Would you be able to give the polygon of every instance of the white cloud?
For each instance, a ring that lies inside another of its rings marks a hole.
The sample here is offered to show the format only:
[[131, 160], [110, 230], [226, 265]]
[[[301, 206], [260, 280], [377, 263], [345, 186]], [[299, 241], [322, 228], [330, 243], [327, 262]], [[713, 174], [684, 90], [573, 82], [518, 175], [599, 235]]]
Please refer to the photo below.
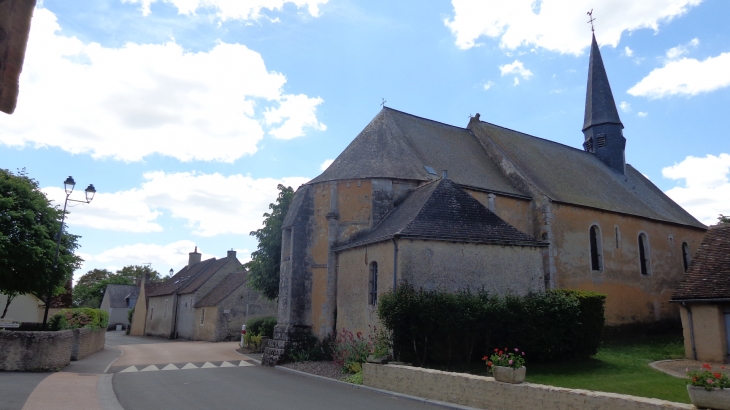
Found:
[[627, 46], [626, 46], [624, 50], [624, 54], [628, 57], [632, 57], [634, 53], [634, 51]]
[[489, 81], [483, 84], [483, 89], [486, 91], [490, 89], [494, 84], [494, 82], [493, 81]]
[[648, 116], [648, 113], [646, 112], [639, 112], [637, 113], [638, 117], [644, 118]]
[[[145, 181], [139, 188], [112, 193], [98, 192], [91, 204], [69, 209], [71, 213], [67, 218], [69, 225], [84, 226], [107, 230], [133, 232], [158, 232], [164, 230], [157, 222], [157, 218], [165, 213], [174, 218], [182, 219], [193, 234], [208, 237], [223, 234], [246, 234], [262, 227], [263, 213], [268, 211], [268, 205], [275, 201], [278, 194], [277, 185], [282, 184], [296, 189], [310, 178], [296, 177], [279, 179], [267, 178], [256, 179], [242, 175], [224, 176], [220, 174], [183, 173], [167, 173], [159, 171], [144, 174]], [[51, 198], [61, 205], [65, 194], [61, 188], [49, 187], [42, 190]], [[79, 192], [79, 197], [83, 197], [83, 193]]]
[[[298, 8], [306, 7], [309, 14], [317, 18], [320, 14], [319, 6], [327, 3], [329, 0], [248, 0], [244, 1], [240, 0], [161, 0], [165, 3], [169, 3], [175, 6], [180, 14], [194, 14], [200, 9], [215, 9], [217, 17], [223, 21], [230, 19], [237, 20], [255, 20], [261, 17], [261, 11], [264, 9], [274, 11], [282, 9], [287, 2], [293, 4]], [[151, 12], [150, 6], [159, 0], [121, 0], [125, 3], [140, 4], [143, 15], [149, 15]]]
[[151, 154], [171, 156], [182, 161], [197, 160], [232, 162], [243, 156], [255, 153], [266, 129], [275, 126], [269, 133], [278, 138], [292, 138], [303, 135], [306, 128], [322, 130], [326, 127], [316, 119], [316, 110], [322, 99], [284, 93], [285, 75], [267, 70], [260, 54], [243, 45], [220, 42], [208, 52], [189, 53], [173, 41], [163, 44], [127, 44], [120, 48], [107, 48], [95, 43], [86, 44], [76, 38], [58, 34], [60, 27], [51, 11], [40, 8], [35, 11], [24, 67], [20, 82], [21, 91], [16, 112], [0, 122], [0, 142], [10, 146], [58, 147], [70, 153], [89, 153], [95, 158], [112, 158], [125, 161], [138, 161]]
[[622, 101], [619, 105], [620, 109], [625, 113], [627, 113], [631, 111], [631, 104], [624, 101]]
[[716, 90], [730, 85], [730, 53], [723, 53], [716, 57], [710, 57], [702, 61], [686, 58], [668, 62], [665, 66], [653, 70], [648, 75], [627, 91], [630, 95], [647, 97], [653, 99], [676, 95], [682, 95], [691, 96]]
[[507, 49], [515, 49], [521, 46], [530, 47], [535, 46], [562, 53], [581, 54], [590, 43], [586, 12], [593, 8], [596, 19], [597, 38], [600, 44], [617, 46], [624, 31], [632, 31], [644, 28], [658, 29], [660, 23], [668, 21], [687, 12], [690, 8], [701, 3], [701, 0], [578, 0], [570, 2], [569, 8], [563, 0], [542, 0], [539, 9], [534, 8], [535, 0], [488, 1], [452, 0], [454, 11], [454, 17], [443, 20], [454, 35], [456, 44], [459, 48], [467, 49], [478, 45], [477, 40], [481, 37], [500, 38], [500, 47]]
[[523, 63], [516, 59], [513, 63], [498, 66], [500, 70], [502, 76], [513, 74], [521, 76], [524, 79], [528, 79], [534, 74], [530, 70], [525, 68]]
[[666, 194], [704, 224], [716, 224], [718, 214], [730, 215], [730, 182], [728, 178], [730, 173], [730, 154], [723, 153], [718, 156], [711, 155], [701, 158], [690, 156], [678, 164], [662, 169], [662, 175], [666, 178], [685, 181], [684, 187], [676, 187], [666, 191]]
[[675, 47], [669, 49], [666, 53], [666, 58], [669, 60], [675, 60], [685, 54], [689, 52], [689, 47], [696, 48], [699, 44], [699, 40], [696, 38], [692, 39], [687, 45], [679, 45]]
[[513, 84], [513, 86], [515, 86], [519, 85], [520, 82], [518, 77], [514, 77]]
[[334, 159], [327, 159], [320, 165], [320, 169], [321, 171], [325, 171], [334, 161]]

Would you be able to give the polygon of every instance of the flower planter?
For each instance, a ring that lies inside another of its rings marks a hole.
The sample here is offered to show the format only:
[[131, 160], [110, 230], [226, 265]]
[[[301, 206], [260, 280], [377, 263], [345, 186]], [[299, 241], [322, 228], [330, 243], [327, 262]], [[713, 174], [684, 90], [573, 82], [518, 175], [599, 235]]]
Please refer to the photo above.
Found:
[[492, 366], [492, 372], [493, 376], [497, 381], [509, 383], [516, 384], [524, 382], [526, 374], [526, 368], [525, 366], [515, 369], [515, 368], [499, 366]]
[[377, 357], [373, 355], [369, 355], [366, 359], [367, 363], [380, 364], [386, 364], [390, 361], [388, 356]]
[[692, 404], [699, 408], [703, 408], [721, 410], [730, 410], [730, 389], [723, 389], [715, 388], [711, 390], [706, 390], [702, 387], [697, 386], [687, 385], [687, 388]]

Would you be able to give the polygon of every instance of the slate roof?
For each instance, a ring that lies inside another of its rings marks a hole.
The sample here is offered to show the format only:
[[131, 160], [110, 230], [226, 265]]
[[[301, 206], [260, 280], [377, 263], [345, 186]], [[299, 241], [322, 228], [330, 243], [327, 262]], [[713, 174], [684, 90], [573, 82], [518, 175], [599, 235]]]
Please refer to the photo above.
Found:
[[709, 227], [682, 281], [672, 296], [673, 301], [712, 299], [730, 299], [730, 224], [720, 224]]
[[593, 154], [564, 145], [485, 122], [479, 122], [478, 125], [525, 177], [533, 183], [553, 201], [584, 206], [594, 208], [704, 229], [706, 227], [673, 201], [631, 165], [627, 164], [625, 176], [614, 171]]
[[223, 300], [241, 286], [245, 285], [247, 276], [247, 272], [243, 270], [238, 270], [231, 273], [218, 284], [199, 301], [195, 304], [195, 308], [212, 306], [216, 306]]
[[[376, 116], [322, 174], [312, 180], [309, 184], [327, 181], [368, 178], [389, 178], [406, 180], [429, 181], [438, 178], [443, 170], [447, 170], [450, 178], [455, 182], [461, 185], [503, 194], [529, 198], [528, 194], [514, 187], [488, 155], [486, 151], [468, 129], [453, 126], [426, 119], [385, 107]], [[430, 175], [424, 166], [432, 167], [437, 175]]]
[[106, 294], [109, 298], [110, 306], [112, 308], [127, 308], [127, 303], [125, 299], [128, 295], [133, 294], [138, 294], [139, 290], [137, 286], [133, 285], [129, 285], [109, 284], [106, 288]]
[[595, 125], [609, 123], [621, 124], [623, 129], [615, 103], [597, 42], [594, 34], [593, 36], [589, 64], [589, 68], [586, 95], [586, 101], [583, 130]]
[[30, 28], [31, 20], [36, 2], [35, 0], [8, 0], [0, 2], [0, 111], [10, 114], [14, 112], [16, 106], [19, 88], [18, 80], [22, 69]]
[[395, 237], [413, 238], [461, 242], [487, 243], [528, 246], [547, 246], [547, 244], [536, 240], [505, 222], [451, 180], [447, 179], [440, 179], [424, 185], [414, 190], [371, 231], [335, 249], [336, 251], [383, 241]]
[[180, 294], [184, 294], [194, 292], [222, 267], [228, 262], [227, 258], [216, 259], [215, 257], [183, 268], [171, 278], [166, 281], [159, 284], [150, 292], [149, 297], [173, 294], [179, 291]]

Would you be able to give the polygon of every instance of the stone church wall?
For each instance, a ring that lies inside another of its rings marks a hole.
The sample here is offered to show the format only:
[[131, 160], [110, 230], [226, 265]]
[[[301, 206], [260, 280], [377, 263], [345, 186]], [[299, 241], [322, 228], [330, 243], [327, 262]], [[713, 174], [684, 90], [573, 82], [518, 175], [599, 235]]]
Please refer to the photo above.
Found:
[[[606, 307], [607, 324], [612, 325], [637, 322], [647, 322], [679, 318], [677, 306], [668, 302], [672, 293], [684, 275], [682, 245], [685, 241], [694, 254], [704, 235], [703, 230], [587, 208], [554, 203], [554, 244], [558, 250], [555, 261], [557, 273], [556, 283], [558, 288], [589, 290], [607, 294]], [[589, 232], [592, 225], [598, 225], [600, 232], [600, 252], [602, 259], [602, 271], [591, 271], [590, 241]], [[650, 260], [650, 275], [642, 275], [639, 260], [638, 237], [641, 232], [647, 234]]]
[[499, 217], [522, 232], [535, 237], [535, 233], [533, 213], [530, 200], [511, 197], [500, 195], [493, 195], [493, 201], [494, 203], [493, 210], [490, 206], [489, 193], [465, 189], [470, 194], [483, 205], [494, 212]]
[[149, 298], [145, 331], [145, 335], [148, 336], [170, 338], [172, 330], [172, 319], [174, 315], [175, 299], [175, 295], [165, 295]]

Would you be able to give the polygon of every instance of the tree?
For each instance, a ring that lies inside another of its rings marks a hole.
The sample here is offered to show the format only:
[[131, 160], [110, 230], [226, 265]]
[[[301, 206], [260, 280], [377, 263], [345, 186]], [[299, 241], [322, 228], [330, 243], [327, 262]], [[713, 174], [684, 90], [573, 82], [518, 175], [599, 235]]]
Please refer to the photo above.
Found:
[[8, 170], [0, 169], [0, 292], [8, 296], [7, 302], [0, 317], [4, 317], [11, 302], [17, 295], [32, 294], [44, 301], [50, 289], [55, 295], [65, 291], [64, 286], [83, 260], [75, 254], [78, 236], [63, 232], [61, 236], [57, 269], [54, 268], [57, 235], [60, 227], [63, 211], [53, 205], [38, 186], [38, 182], [27, 175], [24, 169], [14, 173]]
[[263, 296], [271, 300], [277, 299], [279, 290], [280, 265], [282, 238], [282, 225], [294, 196], [294, 189], [279, 184], [277, 188], [279, 192], [276, 202], [269, 205], [270, 213], [264, 213], [264, 227], [249, 234], [256, 237], [259, 241], [258, 249], [251, 254], [252, 260], [243, 266], [249, 270], [248, 277], [248, 283], [251, 288], [261, 292]]
[[73, 291], [73, 304], [77, 307], [84, 307], [99, 308], [101, 304], [107, 285], [112, 284], [132, 285], [146, 273], [150, 273], [150, 281], [155, 282], [161, 280], [161, 276], [157, 271], [153, 270], [146, 266], [132, 265], [128, 265], [119, 270], [114, 273], [105, 269], [94, 269], [89, 271], [79, 279]]
[[727, 216], [723, 214], [720, 214], [718, 218], [719, 223], [725, 224], [726, 223], [730, 223], [730, 216]]

